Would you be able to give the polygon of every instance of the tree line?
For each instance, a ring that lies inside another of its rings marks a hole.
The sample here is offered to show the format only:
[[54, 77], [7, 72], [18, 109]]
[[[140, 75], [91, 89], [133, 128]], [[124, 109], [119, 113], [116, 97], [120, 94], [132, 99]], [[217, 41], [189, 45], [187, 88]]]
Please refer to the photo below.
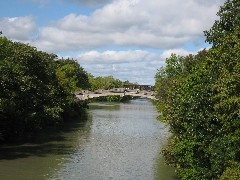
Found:
[[74, 94], [74, 92], [84, 89], [101, 89], [119, 87], [123, 85], [121, 81], [112, 77], [95, 77], [86, 72], [79, 64], [77, 61], [70, 59], [59, 59], [57, 55], [39, 51], [36, 48], [26, 44], [11, 41], [5, 37], [0, 37], [0, 141], [8, 140], [10, 137], [23, 136], [43, 129], [50, 126], [55, 126], [64, 121], [68, 120], [70, 116], [81, 114], [86, 106], [85, 102], [77, 100]]
[[202, 50], [195, 55], [181, 56], [172, 55], [166, 59], [166, 66], [159, 69], [155, 77], [155, 83], [156, 95], [159, 99], [157, 106], [160, 113], [159, 119], [169, 125], [172, 134], [167, 146], [162, 152], [166, 159], [167, 163], [176, 167], [177, 174], [182, 179], [229, 179], [233, 180], [240, 179], [240, 58], [240, 0], [227, 0], [217, 14], [219, 18], [208, 31], [204, 32], [206, 39], [212, 46], [209, 50]]
[[103, 77], [101, 76], [95, 77], [89, 73], [88, 75], [89, 79], [90, 87], [88, 89], [92, 91], [102, 89], [107, 90], [115, 88], [122, 88], [126, 85], [135, 85], [138, 83], [132, 83], [128, 81], [122, 81], [118, 79], [113, 77], [114, 76], [109, 76]]
[[84, 70], [77, 62], [69, 59], [58, 59], [56, 55], [40, 51], [35, 48], [23, 43], [13, 42], [4, 37], [0, 37], [0, 120], [0, 136], [2, 140], [4, 140], [12, 136], [21, 136], [28, 133], [37, 131], [49, 126], [53, 126], [58, 124], [63, 121], [64, 117], [68, 115], [72, 111], [80, 112], [84, 106], [83, 102], [77, 102], [73, 94], [76, 89], [83, 88], [87, 88], [89, 85], [87, 73]]

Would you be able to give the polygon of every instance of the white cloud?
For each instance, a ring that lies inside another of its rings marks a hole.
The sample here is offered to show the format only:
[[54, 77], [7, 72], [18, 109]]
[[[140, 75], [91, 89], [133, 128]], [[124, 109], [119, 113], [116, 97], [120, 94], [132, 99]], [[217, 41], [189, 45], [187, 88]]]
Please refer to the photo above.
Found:
[[140, 84], [149, 84], [153, 85], [154, 83], [154, 76], [156, 72], [155, 68], [151, 67], [147, 67], [145, 63], [124, 63], [122, 64], [103, 64], [87, 65], [83, 65], [83, 66], [87, 71], [92, 73], [95, 76], [108, 76], [110, 75], [123, 81], [127, 81], [128, 80], [131, 82], [137, 82]]
[[171, 54], [175, 54], [181, 56], [186, 56], [190, 54], [194, 55], [198, 53], [196, 51], [192, 52], [194, 51], [188, 51], [184, 49], [180, 48], [181, 49], [170, 49], [166, 50], [161, 54], [161, 58], [164, 59], [165, 59], [171, 56]]
[[164, 49], [169, 48], [177, 48], [179, 47], [188, 41], [193, 41], [201, 37], [203, 38], [203, 30], [208, 30], [216, 18], [215, 15], [219, 8], [219, 1], [215, 0], [205, 3], [201, 0], [196, 1], [188, 0], [184, 1], [184, 3], [178, 0], [160, 0], [162, 1], [150, 0], [146, 1], [142, 0], [116, 0], [96, 10], [91, 14], [89, 16], [85, 15], [70, 14], [61, 19], [57, 22], [47, 27], [43, 27], [40, 31], [39, 37], [34, 44], [43, 50], [54, 52], [67, 51], [71, 50], [71, 51], [88, 48], [95, 48], [104, 47], [112, 45], [119, 46], [126, 46], [160, 48]]
[[[78, 14], [69, 14], [55, 22], [51, 22], [48, 26], [42, 27], [38, 30], [39, 34], [32, 44], [40, 49], [48, 52], [76, 56], [80, 64], [89, 72], [96, 76], [107, 76], [111, 75], [122, 80], [128, 80], [132, 82], [138, 82], [141, 84], [154, 84], [154, 77], [156, 72], [160, 67], [165, 65], [165, 59], [173, 53], [184, 56], [197, 53], [179, 48], [186, 43], [192, 44], [200, 42], [194, 49], [202, 45], [203, 31], [209, 29], [216, 18], [215, 14], [224, 0], [214, 0], [210, 1], [202, 0], [186, 0], [183, 2], [179, 0], [147, 0], [105, 0], [101, 1], [93, 0], [86, 1], [80, 0], [61, 0], [64, 1], [74, 1], [86, 5], [101, 7], [92, 12], [90, 15]], [[3, 35], [15, 40], [29, 41], [36, 30], [35, 21], [33, 17], [25, 16], [27, 17], [5, 18], [0, 18], [0, 25]], [[124, 47], [123, 49], [134, 49], [136, 50], [119, 51], [111, 50], [113, 45], [115, 50]], [[24, 0], [35, 2], [48, 3], [48, 0]], [[111, 49], [102, 52], [98, 49], [107, 49]], [[151, 48], [151, 52], [146, 49], [143, 48]], [[77, 55], [76, 52], [83, 52]]]
[[201, 50], [201, 49], [197, 51], [188, 51], [184, 49], [180, 48], [181, 49], [170, 49], [166, 50], [161, 53], [150, 52], [145, 50], [138, 50], [118, 51], [106, 51], [102, 52], [96, 51], [88, 51], [77, 55], [77, 60], [78, 60], [80, 64], [88, 64], [86, 65], [95, 64], [120, 64], [129, 63], [127, 64], [134, 63], [146, 63], [159, 62], [159, 64], [162, 64], [166, 61], [164, 60], [172, 55], [170, 54], [175, 54], [181, 56], [186, 56], [190, 54], [194, 54], [193, 55], [197, 54], [197, 52]]
[[160, 62], [164, 65], [164, 61], [160, 58], [162, 57], [156, 53], [152, 53], [147, 51], [141, 50], [130, 50], [128, 51], [106, 51], [102, 52], [96, 51], [91, 51], [79, 54], [77, 58], [79, 63], [89, 72], [90, 72], [95, 76], [107, 76], [111, 75], [124, 81], [128, 80], [132, 82], [138, 82], [141, 84], [153, 84], [154, 76], [156, 72], [157, 68], [156, 66], [152, 66], [151, 62], [156, 61]]
[[10, 38], [14, 40], [26, 41], [31, 40], [31, 39], [33, 35], [36, 31], [36, 26], [34, 18], [30, 16], [26, 16], [24, 17], [20, 17], [4, 18], [0, 18], [0, 29], [3, 33], [3, 35]]
[[89, 72], [96, 76], [113, 76], [122, 80], [123, 81], [129, 80], [131, 82], [138, 82], [141, 84], [149, 84], [154, 85], [154, 77], [157, 71], [160, 67], [165, 66], [165, 59], [169, 57], [173, 53], [181, 56], [185, 56], [191, 54], [195, 54], [198, 52], [193, 52], [182, 49], [170, 49], [164, 51], [161, 53], [145, 51], [141, 50], [123, 51], [106, 51], [102, 52], [96, 51], [91, 51], [79, 54], [77, 59], [80, 64]]
[[128, 51], [103, 51], [105, 52], [93, 51], [85, 52], [78, 55], [77, 59], [78, 59], [80, 63], [87, 64], [94, 64], [99, 63], [103, 64], [112, 63], [118, 64], [116, 63], [125, 63], [142, 62], [151, 60], [153, 58], [157, 58], [154, 56], [158, 56], [155, 54], [153, 54], [147, 51], [141, 50], [130, 50]]

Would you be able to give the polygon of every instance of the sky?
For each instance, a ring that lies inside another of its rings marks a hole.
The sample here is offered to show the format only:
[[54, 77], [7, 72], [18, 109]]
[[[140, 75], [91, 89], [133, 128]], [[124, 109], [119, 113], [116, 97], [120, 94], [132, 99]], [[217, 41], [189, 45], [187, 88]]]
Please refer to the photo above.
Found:
[[135, 82], [139, 84], [143, 84], [154, 85], [155, 81], [154, 77], [158, 69], [165, 65], [165, 60], [173, 53], [182, 56], [190, 54], [195, 54], [202, 49], [212, 47], [206, 43], [203, 31], [210, 29], [214, 22], [219, 17], [215, 16], [224, 0], [132, 0], [7, 0], [1, 2], [0, 21], [0, 29], [6, 37], [14, 41], [18, 41], [35, 46], [39, 50], [57, 54], [59, 58], [69, 58], [77, 60], [82, 67], [88, 72], [95, 76], [112, 76], [123, 81]]

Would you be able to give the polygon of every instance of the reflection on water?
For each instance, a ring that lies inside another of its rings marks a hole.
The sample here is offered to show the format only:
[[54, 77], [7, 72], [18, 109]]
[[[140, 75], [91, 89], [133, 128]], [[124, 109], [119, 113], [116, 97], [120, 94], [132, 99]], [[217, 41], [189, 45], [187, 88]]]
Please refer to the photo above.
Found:
[[169, 134], [165, 126], [156, 120], [157, 113], [155, 108], [150, 101], [138, 99], [124, 104], [116, 104], [92, 103], [89, 110], [88, 121], [81, 122], [74, 122], [67, 124], [60, 131], [53, 133], [43, 134], [30, 142], [16, 145], [6, 145], [0, 148], [0, 175], [1, 179], [64, 179], [91, 179], [89, 180], [99, 179], [174, 179], [174, 170], [168, 166], [164, 165], [163, 159], [159, 153], [161, 148], [166, 144], [166, 140]]
[[91, 126], [91, 120], [89, 116], [87, 121], [86, 117], [79, 121], [73, 121], [69, 123], [64, 124], [60, 129], [56, 130], [49, 130], [46, 132], [41, 133], [34, 137], [32, 137], [28, 140], [24, 142], [18, 142], [13, 144], [0, 146], [0, 180], [34, 180], [49, 179], [51, 173], [59, 169], [66, 160], [66, 156], [67, 157], [79, 146], [84, 142], [87, 138], [88, 133]]

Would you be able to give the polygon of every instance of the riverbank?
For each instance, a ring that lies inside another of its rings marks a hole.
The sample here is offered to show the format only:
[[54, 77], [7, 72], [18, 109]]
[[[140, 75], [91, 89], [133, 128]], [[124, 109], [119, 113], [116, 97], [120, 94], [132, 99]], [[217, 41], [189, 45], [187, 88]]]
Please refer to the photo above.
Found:
[[87, 101], [92, 102], [128, 102], [133, 99], [133, 97], [129, 95], [122, 96], [120, 95], [110, 95], [108, 96], [101, 96], [92, 98]]

